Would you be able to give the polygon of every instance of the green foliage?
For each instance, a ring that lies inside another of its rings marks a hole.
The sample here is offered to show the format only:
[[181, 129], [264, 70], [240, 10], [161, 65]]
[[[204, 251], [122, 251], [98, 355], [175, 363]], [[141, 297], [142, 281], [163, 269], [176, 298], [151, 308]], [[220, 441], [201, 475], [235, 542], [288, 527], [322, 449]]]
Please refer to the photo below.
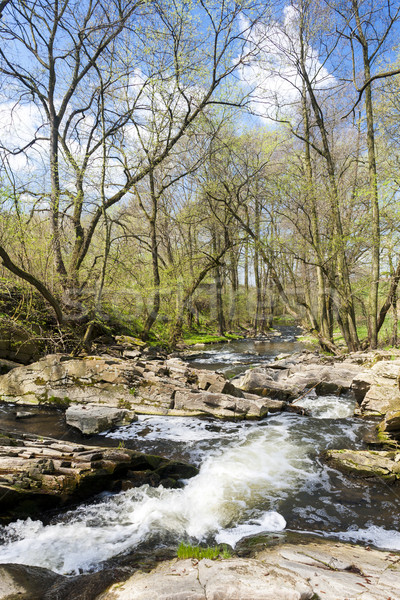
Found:
[[238, 335], [234, 334], [226, 334], [223, 336], [214, 335], [206, 333], [197, 333], [195, 334], [191, 333], [184, 337], [185, 344], [189, 345], [200, 344], [209, 344], [213, 343], [226, 342], [230, 340], [235, 340], [242, 339], [243, 336]]
[[194, 546], [181, 542], [177, 550], [177, 555], [179, 559], [184, 559], [193, 558], [199, 560], [204, 558], [213, 560], [218, 559], [227, 559], [231, 557], [231, 554], [227, 546], [204, 547], [198, 546]]

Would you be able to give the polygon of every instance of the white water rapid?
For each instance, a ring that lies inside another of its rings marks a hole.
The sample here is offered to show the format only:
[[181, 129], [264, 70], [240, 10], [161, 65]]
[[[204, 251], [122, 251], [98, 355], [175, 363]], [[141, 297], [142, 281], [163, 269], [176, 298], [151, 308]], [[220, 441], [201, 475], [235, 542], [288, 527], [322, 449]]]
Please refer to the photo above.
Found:
[[[47, 525], [38, 520], [18, 521], [0, 529], [0, 561], [42, 566], [63, 574], [74, 574], [100, 568], [103, 561], [131, 551], [144, 542], [151, 548], [161, 544], [176, 546], [182, 541], [235, 544], [245, 536], [291, 529], [373, 544], [385, 548], [400, 549], [399, 517], [400, 499], [391, 489], [380, 486], [378, 490], [349, 480], [324, 464], [318, 456], [326, 448], [357, 447], [365, 424], [350, 418], [354, 410], [353, 400], [334, 396], [319, 397], [311, 394], [300, 403], [312, 412], [309, 417], [285, 413], [271, 416], [260, 422], [228, 423], [188, 418], [142, 417], [139, 421], [108, 435], [124, 440], [126, 444], [135, 443], [146, 452], [151, 448], [177, 458], [183, 458], [200, 466], [199, 474], [186, 482], [182, 489], [151, 488], [147, 485], [117, 494], [104, 494], [95, 502], [84, 505], [55, 519]], [[382, 510], [376, 512], [377, 501]]]

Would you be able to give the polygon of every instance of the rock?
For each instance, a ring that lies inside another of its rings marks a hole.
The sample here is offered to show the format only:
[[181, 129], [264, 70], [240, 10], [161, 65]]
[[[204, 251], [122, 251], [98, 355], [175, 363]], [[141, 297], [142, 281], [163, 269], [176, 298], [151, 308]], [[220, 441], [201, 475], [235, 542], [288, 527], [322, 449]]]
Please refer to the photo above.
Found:
[[15, 414], [15, 418], [18, 419], [26, 419], [31, 418], [36, 416], [36, 413], [35, 413], [31, 411], [17, 411]]
[[302, 388], [289, 389], [289, 386], [275, 381], [271, 375], [267, 372], [261, 372], [255, 369], [253, 370], [248, 370], [242, 378], [238, 380], [238, 386], [243, 390], [257, 395], [286, 400], [297, 397], [301, 393]]
[[315, 389], [317, 393], [321, 395], [335, 393], [339, 394], [350, 389], [353, 379], [359, 371], [359, 366], [341, 363], [329, 365], [307, 364], [295, 364], [291, 367], [286, 360], [285, 368], [275, 366], [261, 367], [246, 371], [245, 375], [239, 380], [238, 386], [245, 391], [261, 395], [266, 395], [284, 400], [292, 400], [304, 393], [308, 389]]
[[393, 482], [400, 479], [400, 452], [392, 451], [352, 450], [327, 450], [324, 455], [328, 463], [339, 470], [349, 474], [365, 478], [370, 478], [372, 477]]
[[83, 434], [90, 435], [102, 432], [112, 428], [116, 426], [125, 425], [138, 419], [134, 411], [97, 405], [89, 405], [73, 404], [66, 411], [66, 420], [67, 424], [79, 429]]
[[222, 375], [211, 371], [203, 371], [197, 370], [196, 372], [198, 380], [197, 383], [199, 389], [213, 393], [218, 393], [227, 394], [241, 398], [243, 396], [243, 392], [230, 382], [225, 379]]
[[372, 415], [384, 415], [388, 412], [400, 409], [400, 392], [397, 384], [400, 368], [400, 358], [393, 360], [381, 360], [372, 365], [369, 369], [364, 370], [355, 377], [351, 386], [357, 400], [360, 405], [361, 413], [366, 416]]
[[27, 364], [33, 360], [37, 360], [40, 354], [39, 342], [34, 337], [31, 332], [26, 329], [22, 326], [9, 319], [7, 320], [0, 320], [0, 358], [6, 361], [17, 361], [20, 363]]
[[14, 434], [0, 436], [0, 514], [4, 520], [38, 514], [36, 510], [61, 506], [71, 501], [81, 500], [101, 491], [114, 489], [117, 481], [126, 483], [126, 488], [135, 486], [136, 481], [153, 485], [163, 484], [163, 479], [168, 479], [168, 485], [174, 480], [176, 486], [179, 479], [186, 479], [198, 473], [196, 467], [177, 461], [170, 461], [161, 457], [145, 454], [125, 448], [107, 448], [72, 444], [50, 438], [46, 438], [25, 434], [21, 436]]
[[400, 578], [399, 553], [380, 551], [355, 545], [322, 540], [314, 541], [301, 540], [299, 544], [287, 543], [271, 546], [258, 552], [254, 558], [233, 558], [225, 560], [175, 560], [162, 563], [149, 573], [137, 572], [123, 583], [113, 584], [95, 600], [315, 600], [319, 599], [330, 600], [394, 600], [399, 598]]
[[[31, 365], [17, 368], [0, 378], [0, 396], [2, 400], [22, 404], [33, 404], [54, 405], [66, 409], [67, 423], [76, 427], [86, 434], [96, 433], [133, 420], [135, 414], [174, 415], [211, 415], [220, 418], [261, 418], [269, 412], [265, 402], [255, 397], [244, 398], [244, 393], [220, 374], [190, 368], [177, 358], [147, 360], [143, 358], [132, 360], [120, 358], [90, 356], [83, 358], [73, 358], [62, 355], [50, 355]], [[274, 405], [276, 411], [279, 405]]]
[[285, 544], [262, 551], [256, 556], [272, 569], [276, 568], [281, 573], [285, 573], [292, 576], [301, 581], [307, 581], [315, 595], [311, 598], [329, 600], [394, 600], [399, 597], [400, 581], [399, 553], [380, 551], [367, 547], [330, 541], [316, 541], [297, 544]]
[[249, 559], [231, 559], [220, 561], [215, 561], [204, 559], [198, 562], [190, 560], [170, 561], [159, 566], [150, 573], [136, 573], [124, 583], [111, 586], [108, 591], [98, 596], [96, 600], [282, 600], [311, 600], [313, 596], [312, 589], [305, 580], [296, 581], [289, 573], [285, 579], [280, 573], [273, 571], [260, 561]]
[[209, 392], [197, 392], [183, 390], [183, 391], [178, 390], [175, 394], [174, 401], [174, 409], [182, 411], [189, 411], [201, 415], [211, 415], [220, 418], [236, 418], [259, 419], [265, 417], [268, 413], [268, 404], [262, 399], [255, 399], [240, 398], [223, 394], [217, 394]]
[[42, 600], [45, 596], [46, 592], [57, 582], [63, 581], [65, 578], [46, 569], [42, 568], [16, 564], [0, 564], [0, 600]]
[[20, 363], [13, 361], [4, 359], [0, 359], [0, 375], [7, 373], [13, 369], [22, 365]]
[[122, 335], [120, 336], [116, 336], [115, 338], [118, 344], [119, 344], [127, 348], [132, 348], [134, 349], [138, 347], [143, 348], [147, 347], [147, 346], [146, 342], [134, 337], [126, 335]]
[[393, 411], [389, 411], [386, 415], [383, 423], [381, 427], [381, 431], [388, 432], [397, 437], [400, 435], [400, 410]]

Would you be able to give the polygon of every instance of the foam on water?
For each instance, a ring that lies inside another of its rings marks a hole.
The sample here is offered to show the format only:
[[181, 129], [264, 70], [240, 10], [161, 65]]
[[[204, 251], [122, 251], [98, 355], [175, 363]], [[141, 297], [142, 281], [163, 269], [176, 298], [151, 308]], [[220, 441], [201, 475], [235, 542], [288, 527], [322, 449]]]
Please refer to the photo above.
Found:
[[353, 398], [345, 396], [330, 395], [318, 396], [314, 393], [309, 394], [304, 398], [299, 401], [299, 404], [310, 412], [313, 417], [323, 419], [331, 419], [348, 418], [354, 415], [354, 410], [355, 402]]
[[400, 532], [396, 530], [389, 530], [373, 525], [372, 525], [364, 529], [353, 529], [343, 532], [336, 533], [335, 536], [338, 536], [341, 540], [355, 542], [360, 542], [370, 544], [378, 548], [387, 550], [400, 551]]
[[148, 416], [138, 415], [138, 421], [105, 434], [108, 437], [126, 440], [145, 434], [146, 440], [166, 440], [188, 444], [192, 444], [199, 441], [226, 438], [230, 438], [232, 434], [249, 428], [251, 424], [247, 422], [226, 422], [218, 426], [213, 421], [203, 420], [199, 419], [195, 420], [189, 417], [170, 417]]
[[190, 480], [183, 489], [152, 488], [146, 485], [117, 495], [103, 498], [101, 502], [71, 511], [62, 521], [45, 526], [39, 521], [20, 521], [3, 528], [5, 543], [0, 549], [0, 562], [14, 562], [46, 567], [61, 573], [76, 573], [96, 567], [102, 561], [132, 549], [141, 542], [153, 536], [161, 538], [172, 534], [176, 541], [188, 537], [201, 541], [210, 535], [235, 542], [244, 535], [258, 531], [275, 531], [285, 527], [285, 519], [274, 510], [280, 499], [302, 481], [310, 470], [310, 463], [305, 453], [294, 444], [284, 426], [278, 423], [274, 426], [250, 429], [242, 441], [221, 451], [204, 462], [198, 475]]
[[276, 532], [284, 530], [286, 526], [286, 521], [282, 515], [274, 511], [269, 511], [264, 514], [262, 518], [256, 519], [252, 519], [247, 523], [241, 524], [229, 529], [222, 530], [216, 537], [216, 542], [228, 544], [233, 547], [234, 547], [240, 539], [263, 532]]

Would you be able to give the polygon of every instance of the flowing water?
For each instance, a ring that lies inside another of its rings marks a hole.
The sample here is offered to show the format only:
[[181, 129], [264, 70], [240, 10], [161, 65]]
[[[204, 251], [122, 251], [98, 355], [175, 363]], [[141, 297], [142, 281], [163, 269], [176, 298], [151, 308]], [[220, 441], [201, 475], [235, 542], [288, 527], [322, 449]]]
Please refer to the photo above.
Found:
[[[181, 489], [152, 488], [147, 485], [117, 494], [102, 494], [97, 500], [61, 515], [44, 525], [40, 520], [17, 521], [1, 529], [0, 562], [16, 562], [46, 567], [63, 574], [72, 574], [100, 568], [103, 561], [134, 550], [145, 542], [148, 548], [165, 545], [178, 545], [180, 541], [226, 543], [234, 547], [241, 538], [258, 533], [293, 531], [307, 532], [354, 541], [359, 541], [390, 549], [400, 549], [399, 517], [400, 499], [395, 488], [383, 485], [373, 485], [349, 478], [326, 466], [319, 456], [326, 448], [363, 447], [362, 437], [374, 425], [353, 418], [354, 402], [351, 397], [317, 396], [311, 392], [301, 403], [312, 412], [309, 417], [286, 413], [271, 416], [260, 422], [220, 422], [210, 419], [142, 417], [137, 422], [106, 435], [105, 440], [122, 440], [126, 446], [187, 460], [200, 466], [199, 474], [186, 482]], [[209, 349], [201, 365], [210, 367], [216, 363], [237, 371], [237, 365], [230, 366], [225, 355], [237, 356], [230, 346]], [[253, 364], [268, 360], [295, 342], [274, 340], [268, 348], [270, 352], [246, 354], [246, 344], [239, 345], [243, 355], [253, 358]], [[242, 372], [251, 361], [246, 359]]]

